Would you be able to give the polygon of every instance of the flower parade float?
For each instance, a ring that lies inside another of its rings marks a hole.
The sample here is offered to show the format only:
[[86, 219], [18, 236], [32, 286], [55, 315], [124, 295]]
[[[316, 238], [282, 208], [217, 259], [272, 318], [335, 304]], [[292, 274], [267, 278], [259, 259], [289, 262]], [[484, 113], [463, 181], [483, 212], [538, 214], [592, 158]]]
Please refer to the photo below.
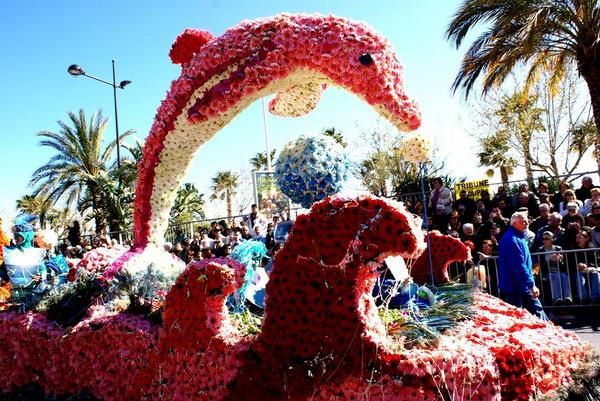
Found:
[[[404, 93], [400, 66], [389, 44], [367, 25], [332, 16], [286, 14], [254, 21], [245, 21], [216, 38], [203, 31], [187, 30], [177, 39], [170, 54], [173, 61], [182, 65], [182, 75], [174, 82], [160, 108], [145, 145], [135, 200], [135, 247], [124, 253], [95, 251], [69, 277], [75, 281], [66, 289], [87, 302], [85, 310], [69, 307], [68, 302], [54, 302], [44, 312], [0, 313], [0, 359], [3, 363], [2, 397], [10, 399], [33, 387], [39, 396], [116, 401], [147, 400], [268, 400], [366, 401], [371, 400], [515, 400], [572, 398], [596, 377], [596, 354], [575, 335], [483, 293], [469, 292], [469, 315], [437, 335], [434, 341], [415, 346], [403, 340], [403, 324], [394, 321], [395, 336], [381, 318], [371, 293], [385, 257], [395, 256], [418, 262], [427, 245], [418, 220], [402, 204], [365, 195], [357, 197], [330, 196], [314, 204], [308, 214], [298, 217], [287, 241], [276, 256], [267, 286], [264, 317], [259, 333], [244, 335], [233, 323], [225, 303], [244, 282], [246, 267], [234, 259], [216, 258], [192, 263], [186, 267], [161, 249], [170, 206], [195, 151], [254, 100], [269, 94], [277, 94], [270, 107], [278, 115], [295, 116], [311, 111], [326, 85], [338, 85], [364, 99], [401, 130], [414, 130], [421, 124], [418, 110]], [[446, 280], [447, 260], [464, 258], [456, 244], [434, 236], [430, 240], [440, 265], [433, 268], [436, 279]], [[141, 299], [158, 300], [160, 319], [153, 319], [130, 308]], [[119, 293], [110, 294], [115, 282], [131, 296], [123, 307]], [[86, 293], [76, 292], [79, 284]], [[156, 288], [143, 284], [157, 282]]]

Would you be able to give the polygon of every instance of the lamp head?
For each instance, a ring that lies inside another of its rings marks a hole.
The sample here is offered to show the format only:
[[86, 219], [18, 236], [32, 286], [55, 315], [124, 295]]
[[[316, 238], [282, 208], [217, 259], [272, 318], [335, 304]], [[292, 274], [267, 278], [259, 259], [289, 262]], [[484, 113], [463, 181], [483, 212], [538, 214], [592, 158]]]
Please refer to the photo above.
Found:
[[132, 83], [132, 81], [126, 80], [122, 81], [121, 81], [119, 85], [119, 88], [124, 89], [125, 87], [126, 86]]
[[68, 72], [69, 74], [74, 76], [85, 75], [85, 71], [78, 65], [74, 64], [68, 67]]

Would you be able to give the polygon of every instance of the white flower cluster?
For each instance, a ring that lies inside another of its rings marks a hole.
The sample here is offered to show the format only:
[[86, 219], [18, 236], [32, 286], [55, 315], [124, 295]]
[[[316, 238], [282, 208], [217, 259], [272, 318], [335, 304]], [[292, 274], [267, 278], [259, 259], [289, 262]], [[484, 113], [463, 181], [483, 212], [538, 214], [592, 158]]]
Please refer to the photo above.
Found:
[[293, 86], [277, 93], [276, 97], [269, 103], [269, 111], [275, 115], [285, 117], [298, 117], [307, 114], [315, 109], [321, 97], [322, 93], [327, 88], [327, 83], [315, 76], [315, 79], [305, 83]]
[[166, 295], [185, 268], [185, 264], [179, 259], [160, 248], [150, 246], [123, 265], [123, 267], [111, 281], [111, 288], [108, 293], [113, 295], [113, 299], [109, 304], [107, 308], [117, 310], [125, 310], [129, 305], [129, 301], [133, 296], [140, 304], [155, 302], [164, 302]]
[[431, 160], [431, 144], [430, 140], [423, 136], [415, 133], [409, 135], [401, 142], [400, 151], [403, 157], [407, 161], [416, 164], [426, 162]]

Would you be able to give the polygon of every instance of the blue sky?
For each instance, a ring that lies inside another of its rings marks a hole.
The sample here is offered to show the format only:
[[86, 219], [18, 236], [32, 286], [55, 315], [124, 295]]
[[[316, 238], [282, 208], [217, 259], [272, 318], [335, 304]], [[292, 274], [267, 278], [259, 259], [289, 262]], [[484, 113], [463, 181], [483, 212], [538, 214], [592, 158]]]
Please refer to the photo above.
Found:
[[[180, 66], [171, 64], [168, 55], [173, 40], [187, 27], [206, 29], [216, 35], [242, 20], [271, 15], [281, 12], [313, 12], [328, 13], [365, 21], [390, 40], [405, 68], [405, 84], [408, 95], [419, 102], [423, 116], [422, 133], [432, 138], [440, 150], [440, 157], [447, 158], [448, 171], [457, 176], [480, 178], [482, 170], [475, 167], [476, 140], [466, 135], [461, 117], [465, 107], [459, 96], [451, 95], [450, 86], [458, 67], [462, 54], [445, 41], [444, 31], [459, 2], [452, 0], [403, 0], [370, 2], [345, 0], [327, 1], [175, 1], [127, 1], [7, 0], [0, 4], [0, 42], [2, 89], [0, 100], [0, 169], [3, 183], [0, 212], [14, 209], [15, 200], [30, 191], [27, 185], [33, 171], [52, 156], [52, 152], [37, 145], [36, 133], [42, 130], [57, 130], [56, 120], [66, 119], [66, 111], [84, 108], [89, 114], [101, 108], [111, 120], [106, 136], [114, 138], [112, 88], [83, 77], [73, 78], [65, 72], [69, 64], [80, 64], [88, 73], [111, 80], [111, 59], [117, 60], [117, 81], [127, 79], [134, 82], [123, 91], [119, 91], [119, 124], [121, 132], [134, 127], [141, 138], [146, 138], [157, 108], [172, 80], [179, 76]], [[218, 135], [199, 150], [186, 180], [195, 183], [202, 192], [208, 192], [210, 180], [218, 170], [248, 168], [248, 159], [264, 148], [264, 142], [261, 107], [259, 101], [246, 110]], [[269, 115], [270, 146], [280, 149], [295, 136], [333, 126], [341, 130], [351, 142], [379, 123], [378, 115], [365, 104], [346, 92], [330, 89], [325, 94], [318, 109], [304, 118], [284, 119]]]

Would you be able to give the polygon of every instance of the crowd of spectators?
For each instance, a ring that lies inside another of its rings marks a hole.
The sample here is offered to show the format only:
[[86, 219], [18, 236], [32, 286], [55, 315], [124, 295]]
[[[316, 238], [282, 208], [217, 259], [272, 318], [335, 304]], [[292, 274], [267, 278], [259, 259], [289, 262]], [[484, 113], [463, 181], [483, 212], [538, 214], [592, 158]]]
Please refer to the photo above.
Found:
[[[13, 308], [28, 310], [36, 305], [49, 290], [73, 280], [76, 275], [79, 259], [84, 259], [86, 253], [98, 248], [111, 249], [116, 252], [123, 251], [131, 247], [132, 243], [123, 243], [105, 236], [82, 236], [79, 223], [75, 220], [69, 229], [66, 237], [59, 242], [58, 236], [54, 231], [36, 229], [32, 223], [14, 225], [13, 236], [9, 237], [1, 230], [2, 222], [0, 218], [0, 309]], [[265, 245], [267, 257], [272, 256], [279, 250], [293, 223], [275, 215], [270, 221], [258, 212], [256, 205], [252, 205], [252, 211], [230, 227], [225, 220], [211, 222], [209, 227], [198, 226], [197, 232], [192, 233], [192, 238], [187, 238], [179, 227], [176, 231], [174, 241], [165, 243], [165, 248], [187, 264], [198, 259], [229, 256], [237, 245], [245, 241], [254, 240]], [[102, 253], [99, 258], [115, 252]], [[38, 217], [31, 215], [32, 222]], [[270, 258], [263, 258], [266, 263]]]
[[[598, 271], [597, 254], [591, 250], [600, 247], [600, 188], [595, 185], [591, 177], [582, 177], [581, 186], [574, 191], [567, 182], [561, 182], [557, 192], [550, 194], [548, 182], [540, 182], [535, 190], [531, 190], [527, 183], [520, 184], [515, 194], [509, 194], [505, 187], [499, 187], [493, 197], [488, 191], [481, 191], [480, 196], [473, 200], [465, 190], [459, 193], [458, 199], [453, 199], [451, 190], [442, 186], [442, 179], [436, 178], [429, 199], [427, 228], [459, 238], [471, 249], [473, 266], [490, 264], [490, 256], [496, 255], [500, 239], [508, 229], [510, 216], [515, 212], [526, 212], [530, 223], [524, 236], [534, 257], [538, 277], [546, 278], [548, 290], [552, 297], [551, 302], [558, 304], [571, 304], [575, 296], [579, 302], [600, 302], [600, 275]], [[487, 279], [488, 283], [495, 283], [497, 270], [489, 266]], [[421, 214], [423, 205], [417, 202], [411, 210], [416, 214]], [[576, 252], [563, 252], [566, 250], [579, 250]]]
[[[459, 238], [468, 245], [475, 254], [483, 251], [484, 241], [492, 241], [493, 251], [497, 250], [498, 241], [508, 228], [510, 216], [516, 211], [527, 212], [530, 224], [527, 236], [531, 251], [542, 246], [542, 234], [548, 230], [554, 234], [556, 244], [568, 249], [576, 248], [576, 236], [582, 230], [587, 231], [594, 246], [600, 246], [600, 187], [595, 186], [591, 178], [586, 176], [582, 180], [582, 186], [573, 192], [568, 183], [562, 181], [559, 191], [553, 194], [548, 193], [549, 185], [542, 181], [533, 192], [527, 183], [520, 184], [516, 193], [509, 195], [504, 187], [499, 187], [493, 197], [488, 191], [482, 190], [478, 199], [473, 199], [466, 190], [460, 191], [458, 198], [453, 200], [452, 192], [443, 186], [440, 178], [434, 179], [434, 188], [429, 198], [427, 228]], [[422, 214], [423, 206], [420, 201], [413, 206], [409, 206], [410, 211], [418, 215]]]
[[[251, 212], [239, 219], [234, 219], [231, 226], [224, 220], [212, 221], [209, 226], [199, 225], [191, 237], [187, 237], [181, 226], [175, 228], [173, 241], [167, 241], [164, 246], [166, 250], [178, 257], [186, 263], [204, 258], [223, 257], [230, 255], [235, 246], [241, 242], [251, 240], [263, 242], [267, 250], [267, 255], [271, 256], [279, 250], [285, 237], [291, 228], [292, 222], [286, 219], [285, 215], [275, 215], [269, 220], [259, 212], [256, 205], [252, 205]], [[69, 229], [67, 235], [58, 246], [59, 252], [68, 259], [81, 259], [88, 252], [99, 247], [128, 249], [132, 246], [132, 241], [125, 241], [121, 244], [117, 239], [112, 239], [106, 236], [81, 236], [79, 223], [75, 221]], [[279, 227], [280, 238], [276, 239], [275, 234]]]
[[[281, 247], [284, 236], [276, 238], [276, 232], [288, 233], [291, 223], [282, 216], [274, 216], [270, 221], [259, 212], [256, 205], [252, 205], [251, 212], [240, 219], [234, 220], [231, 226], [224, 220], [210, 222], [210, 227], [198, 226], [197, 231], [193, 233], [192, 238], [187, 238], [181, 228], [176, 228], [174, 241], [165, 243], [165, 249], [177, 256], [186, 263], [206, 258], [221, 257], [229, 256], [235, 247], [243, 241], [252, 240], [261, 242], [266, 246], [268, 256], [274, 255]], [[278, 230], [281, 226], [286, 226], [288, 230]]]

